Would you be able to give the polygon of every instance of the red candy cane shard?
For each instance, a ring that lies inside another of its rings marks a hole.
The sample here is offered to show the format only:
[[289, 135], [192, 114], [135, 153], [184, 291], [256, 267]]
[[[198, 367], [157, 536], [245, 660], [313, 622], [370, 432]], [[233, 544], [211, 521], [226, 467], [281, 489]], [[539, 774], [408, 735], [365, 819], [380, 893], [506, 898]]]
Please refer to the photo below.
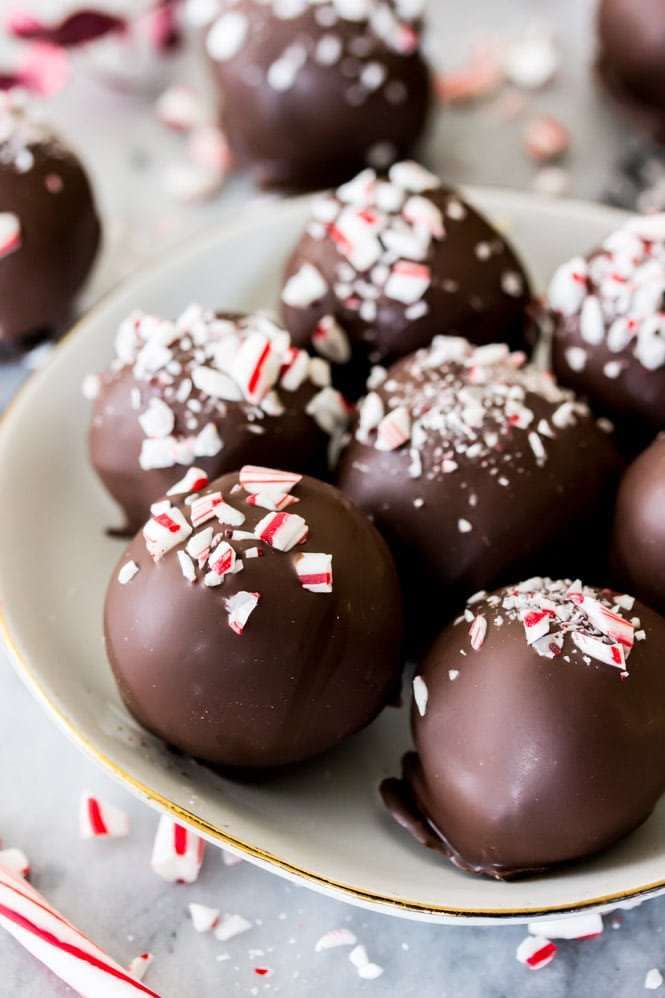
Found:
[[385, 285], [384, 292], [387, 297], [407, 305], [414, 304], [422, 298], [431, 284], [431, 270], [429, 266], [405, 260], [399, 260], [393, 267], [389, 278]]
[[261, 593], [255, 592], [240, 591], [232, 596], [224, 600], [225, 606], [228, 616], [228, 623], [230, 628], [238, 635], [242, 635], [249, 618], [259, 602]]
[[130, 973], [139, 980], [142, 980], [154, 959], [154, 955], [148, 952], [144, 952], [131, 960], [129, 967]]
[[379, 451], [391, 451], [399, 448], [410, 439], [411, 431], [411, 420], [409, 412], [405, 407], [401, 406], [392, 410], [383, 417], [378, 425], [375, 446]]
[[275, 489], [266, 489], [264, 491], [250, 494], [246, 501], [248, 505], [257, 506], [272, 511], [278, 511], [283, 509], [290, 505], [300, 502], [297, 498], [285, 492], [281, 492]]
[[246, 465], [241, 468], [239, 475], [239, 481], [242, 487], [249, 493], [263, 492], [267, 489], [277, 489], [282, 492], [289, 493], [304, 477], [300, 474], [262, 467]]
[[284, 512], [270, 512], [255, 527], [254, 532], [256, 537], [278, 550], [285, 552], [290, 550], [299, 543], [305, 540], [308, 534], [308, 528], [305, 520], [297, 514], [291, 514]]
[[26, 881], [9, 869], [0, 866], [0, 924], [26, 948], [83, 998], [127, 998], [138, 995], [147, 995], [158, 998], [158, 994], [144, 985], [108, 956], [61, 915]]
[[79, 818], [80, 835], [82, 839], [88, 839], [102, 837], [125, 837], [129, 831], [129, 820], [127, 815], [121, 810], [88, 793], [84, 793], [81, 798]]
[[331, 593], [333, 588], [332, 555], [323, 553], [304, 553], [296, 556], [296, 571], [301, 587], [313, 593]]
[[209, 931], [216, 927], [219, 922], [220, 910], [196, 903], [190, 903], [188, 907], [195, 931], [201, 933]]
[[8, 212], [0, 212], [0, 259], [6, 257], [19, 249], [22, 241], [20, 220], [14, 213]]
[[609, 637], [623, 646], [627, 657], [634, 644], [634, 627], [630, 622], [603, 605], [595, 599], [589, 596], [585, 596], [580, 604], [582, 611], [586, 614], [593, 626]]
[[169, 551], [188, 538], [192, 532], [192, 528], [179, 509], [172, 506], [169, 510], [152, 517], [143, 528], [143, 534], [147, 549], [154, 561], [158, 561]]
[[240, 388], [246, 401], [257, 405], [272, 387], [279, 376], [281, 361], [270, 339], [262, 333], [250, 333], [242, 343], [232, 363], [230, 373]]
[[487, 620], [482, 614], [478, 614], [470, 625], [469, 634], [470, 643], [473, 650], [479, 650], [484, 643], [487, 631]]
[[527, 642], [530, 646], [549, 633], [551, 619], [555, 616], [551, 610], [527, 610], [522, 616], [522, 620], [525, 632]]
[[167, 496], [179, 495], [198, 492], [207, 486], [209, 481], [208, 476], [202, 469], [195, 467], [191, 467], [187, 472], [184, 477], [174, 484], [167, 492]]
[[521, 942], [516, 951], [516, 956], [519, 962], [533, 970], [539, 970], [550, 964], [557, 952], [557, 946], [550, 940], [540, 936], [529, 936]]
[[222, 541], [213, 551], [208, 560], [208, 567], [219, 577], [223, 577], [233, 571], [236, 560], [236, 555], [235, 551], [226, 541]]
[[618, 643], [607, 644], [598, 638], [573, 630], [571, 635], [574, 643], [581, 653], [586, 656], [624, 671], [626, 663], [625, 658], [624, 646]]
[[202, 865], [205, 843], [201, 838], [178, 823], [168, 816], [164, 815], [160, 819], [154, 844], [151, 862], [152, 870], [165, 880], [170, 882], [193, 883], [198, 877]]
[[190, 517], [193, 527], [197, 527], [211, 519], [216, 515], [216, 508], [223, 503], [223, 497], [221, 492], [213, 492], [207, 495], [194, 499], [190, 506]]

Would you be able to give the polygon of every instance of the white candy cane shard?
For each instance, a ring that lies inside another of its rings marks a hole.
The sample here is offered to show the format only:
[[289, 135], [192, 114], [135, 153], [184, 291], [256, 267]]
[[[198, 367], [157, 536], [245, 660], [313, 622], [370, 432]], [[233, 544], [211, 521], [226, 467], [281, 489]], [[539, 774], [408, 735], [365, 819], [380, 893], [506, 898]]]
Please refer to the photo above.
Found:
[[292, 504], [299, 502], [297, 498], [287, 493], [271, 489], [267, 489], [263, 491], [251, 494], [246, 501], [248, 505], [255, 506], [269, 510], [274, 511], [283, 509]]
[[240, 485], [249, 493], [258, 493], [263, 492], [267, 489], [277, 489], [281, 492], [288, 493], [301, 481], [303, 476], [299, 474], [275, 469], [249, 465], [245, 465], [240, 469], [239, 476]]
[[412, 305], [422, 298], [431, 284], [431, 269], [427, 265], [405, 260], [399, 260], [392, 268], [390, 276], [385, 286], [384, 291], [387, 297], [407, 305]]
[[176, 552], [181, 571], [184, 578], [188, 581], [192, 583], [196, 581], [196, 569], [190, 556], [186, 552], [180, 551]]
[[219, 941], [226, 942], [252, 928], [252, 923], [239, 914], [224, 914], [214, 932], [215, 936]]
[[595, 628], [624, 647], [627, 656], [634, 645], [634, 627], [632, 623], [610, 609], [604, 606], [597, 600], [589, 596], [585, 596], [579, 605]]
[[212, 930], [219, 922], [219, 917], [220, 913], [219, 909], [213, 908], [197, 903], [190, 903], [188, 907], [195, 931], [202, 933]]
[[403, 406], [399, 406], [386, 414], [378, 424], [375, 448], [381, 451], [390, 451], [398, 449], [410, 439], [411, 433], [411, 419], [409, 411]]
[[3, 867], [22, 877], [28, 877], [30, 873], [30, 864], [28, 859], [23, 851], [14, 847], [0, 850], [0, 868]]
[[257, 592], [240, 591], [223, 601], [228, 615], [228, 623], [230, 628], [238, 635], [242, 635], [249, 618], [259, 602], [261, 595]]
[[533, 970], [539, 970], [550, 964], [557, 952], [557, 946], [550, 940], [542, 936], [528, 936], [518, 946], [516, 952], [516, 956], [519, 962]]
[[245, 522], [245, 515], [239, 510], [224, 502], [218, 504], [215, 510], [215, 514], [219, 522], [230, 526], [239, 527]]
[[418, 194], [431, 190], [437, 189], [442, 185], [438, 177], [426, 170], [414, 161], [403, 161], [394, 164], [390, 169], [389, 178], [392, 183], [406, 191]]
[[624, 671], [626, 666], [624, 647], [618, 643], [607, 644], [599, 639], [577, 631], [572, 631], [571, 635], [574, 643], [582, 654]]
[[[229, 851], [230, 850], [222, 849], [222, 858], [224, 866], [231, 867], [237, 865], [243, 862], [243, 858], [239, 856]], [[245, 551], [245, 557], [247, 556]]]
[[208, 53], [213, 60], [220, 62], [230, 60], [242, 49], [249, 27], [249, 22], [245, 15], [236, 11], [229, 11], [218, 18], [210, 29], [206, 38], [206, 45]]
[[420, 675], [414, 677], [413, 682], [413, 689], [414, 699], [419, 713], [421, 717], [425, 717], [428, 700], [428, 689], [426, 683]]
[[312, 344], [315, 350], [321, 355], [334, 363], [343, 364], [347, 363], [351, 357], [351, 350], [347, 334], [332, 316], [324, 316], [317, 324], [312, 334]]
[[152, 870], [163, 879], [170, 882], [192, 883], [197, 880], [203, 861], [205, 843], [201, 838], [164, 814], [160, 819], [153, 848], [151, 863]]
[[19, 218], [14, 213], [8, 212], [0, 212], [0, 259], [5, 257], [16, 251], [20, 248], [22, 242], [21, 225]]
[[166, 511], [154, 516], [148, 521], [143, 529], [143, 534], [147, 549], [154, 561], [158, 561], [169, 551], [188, 538], [192, 532], [192, 528], [178, 508], [172, 507], [168, 512]]
[[548, 303], [551, 308], [566, 317], [577, 314], [580, 310], [588, 292], [588, 269], [586, 261], [581, 257], [576, 257], [559, 267], [551, 281], [548, 292]]
[[383, 968], [369, 960], [366, 949], [363, 945], [357, 945], [349, 955], [349, 959], [356, 969], [360, 978], [369, 980], [378, 978], [383, 972]]
[[316, 953], [325, 951], [342, 946], [355, 946], [357, 942], [356, 936], [347, 928], [337, 928], [329, 931], [321, 936], [316, 943], [314, 948]]
[[117, 575], [118, 582], [122, 585], [128, 584], [135, 576], [139, 571], [139, 567], [135, 561], [131, 560], [122, 565]]
[[236, 560], [236, 552], [226, 541], [222, 541], [211, 553], [208, 560], [208, 565], [211, 571], [221, 579], [226, 575], [233, 572]]
[[147, 952], [143, 952], [131, 960], [128, 968], [131, 974], [141, 982], [154, 960], [154, 954]]
[[288, 306], [296, 308], [306, 308], [324, 297], [328, 290], [328, 285], [319, 270], [309, 263], [305, 263], [286, 283], [282, 292], [282, 300]]
[[278, 378], [281, 366], [281, 360], [271, 339], [262, 333], [252, 332], [244, 340], [233, 361], [230, 373], [241, 388], [244, 397], [249, 403], [258, 404], [273, 386]]
[[193, 450], [196, 457], [214, 457], [223, 449], [223, 442], [220, 437], [217, 428], [214, 423], [208, 423], [199, 433], [195, 438]]
[[487, 632], [487, 620], [482, 614], [478, 614], [472, 621], [469, 631], [469, 638], [471, 646], [473, 650], [479, 650], [484, 643]]
[[193, 527], [198, 527], [216, 516], [218, 507], [222, 505], [223, 501], [223, 497], [221, 492], [216, 491], [193, 499], [190, 505], [190, 517]]
[[23, 946], [83, 998], [128, 998], [132, 996], [147, 995], [158, 998], [158, 994], [145, 986], [99, 948], [53, 908], [24, 878], [0, 865], [0, 924]]
[[344, 399], [340, 392], [330, 387], [325, 387], [312, 398], [305, 409], [306, 413], [312, 417], [322, 431], [332, 436], [345, 428], [349, 418], [349, 408], [345, 404]]
[[129, 834], [129, 820], [127, 814], [118, 808], [103, 801], [99, 798], [85, 792], [80, 800], [79, 819], [79, 830], [81, 839], [89, 839], [101, 837], [123, 837]]
[[175, 439], [171, 436], [163, 438], [147, 438], [142, 441], [139, 457], [139, 464], [142, 470], [162, 469], [171, 467], [176, 463], [175, 450]]
[[308, 529], [306, 521], [297, 514], [290, 514], [282, 511], [269, 513], [254, 527], [254, 533], [256, 537], [280, 551], [288, 551], [307, 537]]
[[146, 436], [150, 438], [166, 438], [172, 433], [175, 423], [175, 417], [173, 411], [162, 399], [152, 397], [146, 410], [138, 416], [138, 420]]
[[301, 587], [313, 593], [330, 593], [333, 589], [332, 555], [323, 553], [304, 553], [296, 556], [296, 571]]
[[180, 495], [194, 493], [200, 491], [208, 485], [209, 479], [207, 473], [202, 469], [195, 467], [191, 467], [186, 473], [184, 477], [174, 484], [167, 492], [167, 496]]
[[226, 401], [240, 401], [243, 395], [239, 387], [231, 377], [222, 371], [203, 366], [193, 368], [191, 375], [191, 380], [196, 388], [210, 398]]
[[310, 361], [309, 356], [306, 351], [294, 347], [290, 347], [284, 356], [281, 369], [280, 386], [288, 391], [295, 391], [302, 385], [308, 374]]
[[524, 628], [527, 642], [530, 646], [549, 633], [550, 623], [553, 617], [552, 612], [545, 610], [527, 610], [522, 615], [522, 621]]
[[657, 990], [663, 985], [663, 977], [658, 968], [652, 968], [646, 973], [644, 984], [644, 988], [648, 990]]
[[408, 199], [403, 209], [403, 214], [406, 219], [417, 228], [422, 228], [436, 239], [442, 239], [445, 234], [442, 212], [432, 200], [418, 195], [414, 195]]
[[600, 935], [604, 928], [601, 915], [595, 913], [564, 917], [551, 920], [533, 922], [528, 925], [528, 932], [535, 936], [545, 936], [552, 939], [586, 939]]

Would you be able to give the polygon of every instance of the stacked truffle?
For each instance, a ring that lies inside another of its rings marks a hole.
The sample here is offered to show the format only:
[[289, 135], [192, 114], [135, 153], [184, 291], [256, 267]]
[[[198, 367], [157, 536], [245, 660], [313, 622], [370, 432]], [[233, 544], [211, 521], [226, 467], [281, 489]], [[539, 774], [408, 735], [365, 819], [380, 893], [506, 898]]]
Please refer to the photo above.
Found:
[[368, 169], [345, 185], [314, 203], [311, 219], [287, 266], [281, 306], [286, 325], [298, 346], [311, 345], [335, 363], [337, 380], [359, 393], [368, 369], [368, 358], [375, 363], [390, 362], [430, 343], [435, 334], [456, 334], [480, 344], [500, 339], [517, 349], [528, 348], [530, 286], [526, 272], [506, 239], [455, 191], [444, 188], [438, 178], [414, 162], [400, 162], [384, 176]]
[[86, 379], [84, 391], [96, 399], [90, 434], [91, 461], [109, 492], [124, 510], [128, 533], [137, 530], [145, 520], [150, 504], [168, 491], [186, 468], [198, 461], [211, 479], [246, 462], [275, 462], [284, 468], [325, 475], [328, 444], [345, 428], [348, 412], [342, 396], [331, 387], [328, 363], [293, 346], [287, 333], [265, 315], [219, 316], [192, 305], [174, 322], [143, 314], [132, 314], [119, 328], [115, 344], [116, 357], [107, 373]]
[[64, 146], [47, 125], [15, 96], [0, 93], [0, 355], [27, 348], [42, 339], [60, 333], [70, 319], [74, 299], [89, 272], [95, 257], [100, 237], [100, 229], [91, 188], [83, 167], [74, 154]]
[[422, 0], [266, 0], [223, 0], [221, 13], [207, 31], [206, 46], [220, 95], [221, 120], [237, 164], [251, 168], [262, 186], [312, 189], [340, 182], [365, 165], [383, 168], [408, 153], [423, 131], [430, 102], [430, 73], [420, 53]]

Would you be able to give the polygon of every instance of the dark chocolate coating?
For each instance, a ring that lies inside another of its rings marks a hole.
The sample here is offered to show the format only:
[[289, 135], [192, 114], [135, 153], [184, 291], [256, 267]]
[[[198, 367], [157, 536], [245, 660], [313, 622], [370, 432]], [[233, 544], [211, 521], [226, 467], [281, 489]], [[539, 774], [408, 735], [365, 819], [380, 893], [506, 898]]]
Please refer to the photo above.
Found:
[[[453, 446], [432, 434], [422, 452], [423, 472], [417, 477], [409, 477], [411, 458], [407, 447], [385, 452], [376, 449], [374, 434], [367, 444], [354, 437], [341, 456], [337, 477], [337, 486], [371, 517], [388, 542], [396, 558], [404, 588], [409, 620], [409, 645], [417, 647], [427, 643], [454, 614], [468, 594], [538, 570], [596, 578], [599, 565], [606, 566], [610, 510], [622, 465], [611, 437], [598, 428], [590, 414], [577, 416], [576, 424], [557, 431], [554, 438], [545, 440], [547, 460], [539, 467], [528, 441], [527, 432], [506, 423], [494, 452], [500, 472], [492, 474], [485, 460], [454, 453], [457, 469], [445, 475], [431, 469], [441, 451]], [[414, 355], [395, 364], [377, 393], [385, 403], [395, 393], [385, 387], [392, 382], [409, 383]], [[529, 390], [524, 405], [534, 413], [531, 430], [543, 419], [549, 421], [559, 405]], [[460, 533], [460, 520], [470, 521], [471, 530]]]
[[[528, 275], [510, 243], [475, 209], [451, 189], [439, 189], [422, 194], [443, 212], [446, 234], [442, 240], [433, 240], [424, 263], [431, 268], [432, 282], [422, 299], [427, 307], [426, 313], [418, 318], [409, 318], [404, 304], [388, 297], [382, 291], [376, 301], [377, 313], [375, 321], [366, 321], [335, 294], [337, 268], [347, 262], [331, 237], [316, 239], [307, 232], [303, 234], [286, 267], [285, 282], [306, 263], [312, 264], [320, 271], [329, 287], [324, 297], [305, 308], [295, 308], [282, 303], [282, 318], [295, 343], [301, 346], [309, 345], [314, 330], [323, 316], [332, 315], [348, 334], [354, 355], [344, 371], [335, 364], [333, 372], [341, 388], [349, 394], [360, 394], [371, 363], [387, 364], [428, 345], [437, 334], [461, 336], [476, 344], [505, 342], [513, 349], [523, 349], [530, 353], [533, 346], [532, 322], [527, 310], [531, 297]], [[508, 294], [501, 285], [505, 274], [517, 275], [522, 287], [520, 295]], [[447, 208], [451, 202], [464, 206], [464, 217], [451, 216]], [[476, 250], [484, 246], [492, 246], [492, 254], [486, 259], [480, 259]], [[359, 278], [369, 280], [367, 273], [358, 273]]]
[[[468, 646], [466, 621], [450, 626], [441, 634], [420, 672], [429, 693], [424, 717], [414, 704], [412, 726], [417, 753], [405, 756], [403, 779], [384, 782], [383, 797], [398, 822], [423, 844], [441, 852], [464, 870], [501, 879], [540, 872], [556, 864], [582, 859], [608, 847], [640, 825], [649, 815], [665, 787], [665, 674], [662, 667], [665, 621], [638, 602], [630, 613], [639, 617], [647, 638], [636, 643], [628, 659], [628, 676], [601, 661], [585, 660], [567, 637], [562, 658], [540, 657], [527, 643], [521, 621], [504, 619], [503, 627], [489, 626], [483, 646], [476, 652]], [[458, 671], [452, 680], [448, 670]]]
[[665, 438], [661, 437], [639, 456], [626, 472], [619, 490], [615, 514], [612, 549], [612, 563], [619, 582], [661, 613], [665, 614]]
[[[213, 589], [184, 580], [174, 550], [153, 564], [140, 533], [130, 544], [113, 573], [105, 605], [105, 632], [108, 655], [124, 701], [140, 723], [175, 747], [211, 763], [244, 768], [274, 767], [302, 760], [326, 750], [367, 725], [395, 694], [401, 671], [401, 595], [392, 557], [376, 530], [334, 487], [307, 477], [292, 492], [302, 501], [289, 509], [304, 517], [310, 527], [308, 540], [286, 554], [252, 541], [232, 542], [239, 555], [254, 543], [266, 548], [264, 557], [244, 560], [244, 570]], [[307, 551], [332, 553], [333, 592], [313, 593], [301, 588], [294, 567], [295, 556]], [[241, 590], [260, 592], [260, 601], [240, 636], [228, 627], [223, 599]], [[239, 477], [234, 472], [209, 487], [221, 490], [229, 503], [247, 514], [242, 530], [251, 530], [267, 511], [246, 505], [244, 492], [230, 494]], [[117, 582], [118, 568], [130, 558], [141, 567], [137, 575], [124, 587]]]
[[[250, 169], [262, 188], [311, 190], [336, 185], [367, 165], [373, 146], [388, 146], [382, 166], [406, 156], [424, 131], [431, 100], [430, 72], [419, 50], [404, 55], [390, 49], [364, 21], [336, 20], [327, 28], [317, 21], [322, 6], [313, 5], [297, 18], [276, 17], [269, 4], [248, 0], [231, 3], [225, 0], [221, 15], [230, 10], [248, 20], [245, 41], [233, 56], [223, 61], [209, 60], [219, 93], [221, 123], [235, 161], [240, 167]], [[285, 89], [275, 89], [267, 82], [267, 72], [292, 45], [303, 45], [308, 59], [298, 72], [294, 83]], [[332, 66], [323, 64], [315, 59], [315, 51], [322, 38], [331, 36], [339, 40], [345, 52]], [[378, 63], [386, 72], [386, 83], [374, 90], [362, 90], [357, 75], [369, 63]], [[398, 103], [387, 98], [390, 85], [401, 89]], [[351, 54], [357, 45], [364, 45], [362, 57]]]
[[[600, 47], [600, 69], [611, 87], [639, 104], [658, 112], [665, 111], [665, 11], [662, 0], [601, 0], [597, 22]], [[661, 133], [665, 134], [661, 120]]]
[[79, 160], [54, 142], [47, 141], [27, 145], [33, 159], [32, 167], [21, 173], [11, 161], [5, 162], [0, 151], [0, 212], [11, 212], [19, 218], [21, 229], [21, 246], [0, 259], [0, 356], [29, 347], [41, 339], [61, 333], [71, 320], [73, 302], [92, 266], [100, 240], [100, 225], [89, 180]]

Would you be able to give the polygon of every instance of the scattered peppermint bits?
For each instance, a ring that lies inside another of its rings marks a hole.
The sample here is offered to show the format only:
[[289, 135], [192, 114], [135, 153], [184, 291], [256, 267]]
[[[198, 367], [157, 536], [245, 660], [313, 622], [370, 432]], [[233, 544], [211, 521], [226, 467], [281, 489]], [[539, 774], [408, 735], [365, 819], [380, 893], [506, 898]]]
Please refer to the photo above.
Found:
[[652, 968], [646, 974], [644, 982], [644, 988], [648, 990], [657, 990], [663, 985], [663, 977], [658, 968]]
[[147, 952], [143, 952], [131, 960], [128, 969], [131, 974], [140, 981], [142, 981], [154, 959], [154, 954]]
[[493, 628], [503, 626], [505, 620], [519, 621], [523, 628], [525, 641], [539, 656], [566, 662], [580, 660], [588, 665], [593, 661], [611, 666], [619, 670], [623, 678], [628, 677], [627, 662], [636, 641], [646, 639], [646, 634], [639, 629], [639, 619], [627, 617], [634, 604], [632, 597], [612, 593], [607, 590], [599, 591], [568, 580], [554, 581], [548, 578], [534, 577], [514, 587], [507, 587], [467, 606], [465, 614], [459, 619], [458, 624], [470, 622], [467, 641], [473, 650], [480, 648]]
[[0, 260], [5, 257], [17, 251], [21, 245], [21, 224], [18, 216], [10, 212], [0, 212]]
[[321, 952], [342, 946], [355, 946], [357, 942], [356, 936], [347, 928], [340, 928], [331, 930], [320, 937], [315, 945], [315, 952]]
[[359, 977], [366, 980], [373, 980], [379, 977], [384, 972], [381, 966], [371, 962], [368, 956], [366, 948], [362, 945], [357, 945], [349, 955], [349, 959], [356, 969]]
[[151, 864], [153, 871], [166, 881], [184, 883], [192, 883], [197, 880], [203, 861], [205, 843], [200, 837], [175, 821], [167, 815], [163, 815], [160, 819], [153, 849]]
[[84, 793], [81, 799], [79, 813], [79, 829], [81, 839], [87, 839], [105, 837], [126, 837], [129, 832], [129, 820], [125, 812], [88, 793]]
[[602, 934], [604, 928], [601, 914], [591, 913], [562, 917], [551, 920], [541, 920], [529, 924], [528, 929], [530, 934], [536, 936], [545, 936], [552, 939], [587, 939], [594, 938]]
[[332, 569], [332, 555], [321, 553], [305, 553], [296, 556], [296, 572], [301, 586], [308, 591], [316, 593], [332, 593], [333, 578]]
[[193, 926], [196, 932], [203, 933], [211, 930], [219, 924], [219, 919], [220, 913], [219, 909], [213, 908], [197, 903], [189, 903], [188, 908]]
[[237, 914], [224, 914], [220, 919], [218, 924], [214, 931], [215, 936], [219, 941], [226, 942], [247, 931], [252, 928], [252, 923], [241, 915]]
[[135, 576], [139, 571], [139, 567], [134, 561], [130, 560], [121, 567], [118, 573], [118, 582], [122, 585], [128, 584]]
[[426, 713], [428, 698], [428, 688], [422, 676], [414, 676], [413, 683], [413, 688], [414, 700], [420, 716], [424, 717]]
[[225, 606], [227, 611], [229, 627], [238, 635], [242, 635], [246, 624], [250, 616], [258, 604], [260, 598], [260, 594], [256, 592], [239, 591], [231, 597], [225, 599]]
[[[562, 265], [555, 273], [549, 288], [547, 303], [551, 310], [560, 314], [564, 323], [576, 318], [582, 340], [590, 346], [604, 344], [610, 352], [621, 356], [604, 364], [603, 373], [607, 379], [616, 379], [622, 375], [627, 357], [634, 357], [646, 370], [653, 371], [665, 366], [665, 313], [663, 306], [665, 291], [665, 214], [633, 218], [606, 239], [600, 248], [586, 260], [578, 257]], [[565, 350], [564, 358], [571, 370], [578, 372], [584, 369], [587, 359], [586, 351], [578, 346]]]
[[557, 952], [557, 945], [550, 940], [541, 936], [528, 936], [517, 946], [516, 955], [518, 961], [532, 970], [538, 970], [542, 969], [552, 962]]

